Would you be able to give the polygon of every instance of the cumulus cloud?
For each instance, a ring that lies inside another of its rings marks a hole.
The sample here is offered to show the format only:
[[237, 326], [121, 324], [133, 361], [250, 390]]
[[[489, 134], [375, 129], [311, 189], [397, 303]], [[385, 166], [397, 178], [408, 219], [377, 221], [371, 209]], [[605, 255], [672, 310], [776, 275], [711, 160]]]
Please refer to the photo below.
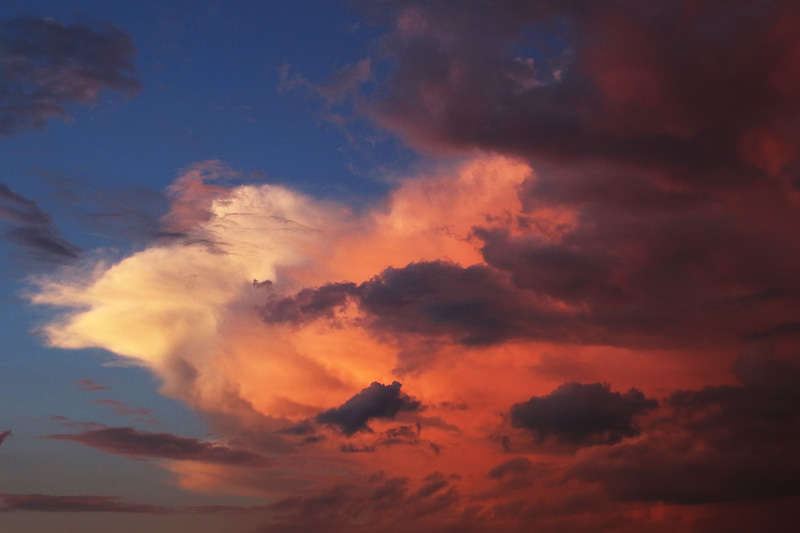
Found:
[[75, 442], [110, 453], [125, 455], [133, 457], [147, 457], [186, 461], [193, 461], [249, 467], [265, 467], [271, 463], [266, 457], [250, 451], [234, 448], [218, 443], [182, 437], [166, 433], [154, 433], [144, 432], [128, 427], [105, 427], [74, 434], [61, 434], [49, 435], [47, 439], [65, 440]]
[[515, 404], [510, 411], [510, 419], [513, 426], [526, 429], [532, 432], [540, 443], [551, 437], [566, 443], [576, 445], [613, 444], [625, 438], [639, 435], [640, 431], [635, 422], [635, 417], [658, 407], [658, 402], [652, 399], [648, 399], [638, 390], [632, 389], [625, 393], [612, 392], [609, 385], [600, 383], [584, 384], [571, 382], [563, 384], [547, 396], [533, 397], [525, 402]]
[[333, 425], [340, 427], [345, 435], [351, 435], [359, 431], [371, 431], [367, 423], [372, 418], [385, 418], [392, 419], [401, 411], [418, 411], [421, 407], [421, 403], [400, 390], [403, 385], [396, 381], [389, 385], [385, 385], [374, 382], [340, 406], [324, 411], [316, 416], [317, 422]]
[[0, 111], [0, 135], [11, 135], [30, 129], [41, 129], [51, 117], [68, 118], [68, 104], [97, 104], [99, 94], [105, 89], [120, 91], [129, 96], [139, 91], [131, 59], [135, 53], [130, 37], [118, 28], [106, 22], [86, 22], [69, 25], [52, 19], [29, 16], [15, 19], [0, 19]]

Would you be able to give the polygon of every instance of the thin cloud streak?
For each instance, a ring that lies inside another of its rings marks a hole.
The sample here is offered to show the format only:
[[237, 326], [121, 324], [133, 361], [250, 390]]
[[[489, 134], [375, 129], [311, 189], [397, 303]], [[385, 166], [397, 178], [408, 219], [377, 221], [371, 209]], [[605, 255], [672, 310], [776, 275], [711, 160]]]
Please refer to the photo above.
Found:
[[48, 435], [47, 439], [72, 441], [110, 453], [119, 454], [134, 457], [146, 457], [176, 460], [195, 461], [260, 468], [270, 465], [270, 460], [256, 453], [241, 449], [232, 448], [223, 444], [182, 437], [166, 433], [152, 433], [140, 431], [129, 427], [105, 427], [100, 429], [95, 429], [76, 434], [64, 434]]
[[64, 239], [53, 223], [52, 218], [40, 209], [36, 203], [14, 192], [4, 184], [0, 183], [0, 219], [11, 225], [5, 232], [6, 239], [31, 251], [39, 258], [54, 262], [66, 262], [78, 258], [82, 250], [77, 246]]

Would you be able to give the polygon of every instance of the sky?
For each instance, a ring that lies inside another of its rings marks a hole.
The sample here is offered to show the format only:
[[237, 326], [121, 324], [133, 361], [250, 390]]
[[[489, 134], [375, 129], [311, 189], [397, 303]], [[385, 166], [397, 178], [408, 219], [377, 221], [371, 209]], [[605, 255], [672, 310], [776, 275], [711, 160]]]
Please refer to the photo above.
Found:
[[800, 11], [791, 0], [524, 0], [182, 1], [0, 0], [0, 519], [0, 530], [12, 532], [476, 532], [661, 532], [794, 531], [800, 516]]

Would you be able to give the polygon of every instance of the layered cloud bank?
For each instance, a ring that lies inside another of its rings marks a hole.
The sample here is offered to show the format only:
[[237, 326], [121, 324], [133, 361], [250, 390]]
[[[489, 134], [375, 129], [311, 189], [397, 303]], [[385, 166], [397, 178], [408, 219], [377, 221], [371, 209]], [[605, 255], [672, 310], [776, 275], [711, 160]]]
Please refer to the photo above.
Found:
[[[798, 168], [800, 11], [790, 2], [510, 2], [504, 3], [381, 2], [386, 31], [379, 53], [395, 65], [377, 93], [358, 96], [360, 111], [421, 149], [462, 155], [462, 160], [405, 178], [381, 203], [359, 212], [273, 184], [226, 186], [232, 171], [219, 162], [200, 163], [182, 172], [171, 188], [172, 204], [161, 239], [121, 260], [71, 267], [39, 282], [32, 300], [64, 312], [44, 330], [52, 345], [65, 348], [100, 347], [149, 368], [163, 381], [163, 391], [205, 414], [224, 444], [114, 427], [56, 436], [114, 453], [160, 458], [187, 489], [231, 491], [267, 497], [268, 530], [403, 530], [580, 531], [723, 531], [742, 523], [788, 532], [800, 492], [800, 457], [796, 451], [800, 410], [800, 269]], [[152, 451], [154, 441], [173, 442], [174, 454]]]

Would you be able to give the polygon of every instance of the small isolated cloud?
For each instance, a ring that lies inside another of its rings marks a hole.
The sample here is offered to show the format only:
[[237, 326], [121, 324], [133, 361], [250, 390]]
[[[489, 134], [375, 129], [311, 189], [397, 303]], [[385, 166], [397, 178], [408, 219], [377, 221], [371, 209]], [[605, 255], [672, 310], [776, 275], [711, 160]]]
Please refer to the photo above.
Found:
[[4, 442], [6, 438], [12, 435], [12, 433], [10, 430], [6, 430], [2, 432], [0, 432], [0, 446]]
[[52, 117], [67, 118], [67, 104], [97, 104], [99, 93], [105, 89], [118, 90], [129, 96], [139, 91], [139, 84], [133, 75], [134, 67], [131, 58], [136, 54], [130, 37], [121, 30], [106, 22], [66, 25], [50, 18], [27, 17], [0, 20], [0, 135], [12, 135], [28, 129], [40, 129]]
[[50, 216], [42, 211], [35, 202], [16, 193], [4, 184], [0, 183], [0, 221], [7, 223], [7, 228], [4, 232], [4, 238], [33, 252], [36, 257], [53, 262], [63, 262], [77, 258], [81, 251], [80, 248], [64, 239], [54, 225]]
[[140, 415], [147, 416], [152, 414], [152, 410], [145, 408], [140, 408], [132, 407], [125, 403], [109, 399], [99, 399], [94, 401], [91, 403], [111, 406], [116, 413], [123, 415]]
[[512, 425], [531, 431], [539, 442], [552, 438], [567, 444], [575, 445], [610, 444], [618, 442], [624, 438], [638, 435], [640, 431], [635, 420], [636, 416], [658, 407], [658, 401], [645, 398], [644, 394], [636, 389], [630, 389], [627, 393], [611, 392], [609, 385], [600, 383], [584, 384], [573, 382], [566, 382], [548, 395], [532, 398], [525, 402], [515, 404], [510, 411]]
[[367, 423], [371, 419], [375, 418], [392, 419], [401, 411], [418, 411], [421, 407], [421, 403], [401, 391], [402, 384], [396, 381], [389, 386], [374, 382], [340, 406], [323, 412], [316, 416], [316, 422], [337, 426], [348, 436], [360, 431], [371, 431]]
[[107, 390], [107, 387], [99, 383], [86, 379], [82, 379], [74, 382], [74, 385], [81, 390], [88, 391], [92, 391]]
[[267, 458], [256, 453], [242, 449], [233, 448], [223, 444], [182, 437], [166, 433], [153, 433], [138, 431], [129, 427], [107, 427], [101, 429], [91, 430], [76, 434], [64, 434], [48, 435], [48, 439], [68, 440], [110, 453], [136, 457], [143, 457], [222, 464], [234, 466], [257, 467], [266, 467], [270, 462]]

